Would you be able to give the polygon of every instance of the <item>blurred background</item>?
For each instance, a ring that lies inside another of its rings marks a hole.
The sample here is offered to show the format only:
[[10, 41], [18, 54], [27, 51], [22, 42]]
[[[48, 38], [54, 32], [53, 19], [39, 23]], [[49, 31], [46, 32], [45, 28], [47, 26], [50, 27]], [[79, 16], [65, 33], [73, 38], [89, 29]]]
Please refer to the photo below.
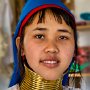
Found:
[[[15, 31], [16, 25], [19, 19], [19, 16], [21, 12], [22, 8], [27, 1], [28, 0], [0, 0], [0, 90], [7, 90], [8, 85], [11, 77], [11, 75], [13, 71], [13, 61], [12, 44], [12, 37]], [[82, 87], [83, 89], [84, 90], [90, 90], [90, 0], [61, 0], [71, 11], [74, 15], [76, 20], [77, 29], [78, 33], [78, 45], [79, 47], [78, 52], [79, 54], [77, 58], [78, 58], [83, 78], [82, 83], [81, 85], [78, 85], [78, 80], [81, 78], [77, 73], [76, 78], [76, 83], [75, 87], [79, 90], [78, 88]], [[72, 68], [71, 71], [72, 73]], [[73, 78], [73, 75], [72, 76]]]

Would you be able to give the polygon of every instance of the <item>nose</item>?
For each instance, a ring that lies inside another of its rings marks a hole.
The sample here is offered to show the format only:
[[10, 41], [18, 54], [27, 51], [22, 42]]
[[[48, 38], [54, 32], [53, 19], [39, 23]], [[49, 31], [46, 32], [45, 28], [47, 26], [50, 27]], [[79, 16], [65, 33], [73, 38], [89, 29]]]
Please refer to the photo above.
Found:
[[58, 53], [59, 51], [58, 47], [55, 42], [47, 42], [47, 44], [45, 48], [45, 52], [48, 53]]

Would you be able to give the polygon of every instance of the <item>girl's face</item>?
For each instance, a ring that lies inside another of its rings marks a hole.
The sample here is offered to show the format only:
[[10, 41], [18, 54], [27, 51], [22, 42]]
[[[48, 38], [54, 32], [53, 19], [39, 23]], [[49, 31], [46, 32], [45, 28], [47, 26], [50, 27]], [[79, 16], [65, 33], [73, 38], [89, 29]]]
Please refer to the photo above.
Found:
[[53, 16], [50, 12], [46, 12], [45, 18], [45, 22], [43, 23], [37, 23], [38, 21], [38, 16], [40, 15], [37, 15], [32, 24], [31, 24], [25, 28], [25, 33], [23, 45], [23, 53], [25, 54], [27, 61], [29, 65], [37, 74], [41, 75], [44, 79], [49, 80], [55, 80], [62, 76], [64, 72], [69, 66], [72, 60], [72, 58], [74, 54], [75, 45], [74, 40], [74, 36], [73, 31], [70, 26], [68, 26], [62, 18], [62, 22], [61, 24], [57, 22]]

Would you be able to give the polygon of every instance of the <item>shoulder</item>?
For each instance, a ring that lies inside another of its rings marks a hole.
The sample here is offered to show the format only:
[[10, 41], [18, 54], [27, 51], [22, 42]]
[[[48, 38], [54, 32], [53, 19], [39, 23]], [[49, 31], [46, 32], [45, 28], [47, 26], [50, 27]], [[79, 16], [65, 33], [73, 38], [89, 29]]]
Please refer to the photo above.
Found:
[[13, 86], [9, 88], [7, 89], [9, 90], [19, 90], [19, 85], [18, 84]]
[[63, 90], [71, 90], [70, 87], [66, 86], [63, 86]]

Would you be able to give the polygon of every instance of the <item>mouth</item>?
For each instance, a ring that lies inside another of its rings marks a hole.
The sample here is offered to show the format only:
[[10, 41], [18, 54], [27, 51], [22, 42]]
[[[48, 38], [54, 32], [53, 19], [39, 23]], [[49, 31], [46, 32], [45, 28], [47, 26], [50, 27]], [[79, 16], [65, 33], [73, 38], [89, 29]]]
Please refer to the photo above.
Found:
[[59, 66], [60, 62], [59, 60], [55, 58], [53, 59], [49, 58], [51, 59], [48, 59], [40, 60], [40, 63], [44, 66], [48, 68], [55, 68]]

